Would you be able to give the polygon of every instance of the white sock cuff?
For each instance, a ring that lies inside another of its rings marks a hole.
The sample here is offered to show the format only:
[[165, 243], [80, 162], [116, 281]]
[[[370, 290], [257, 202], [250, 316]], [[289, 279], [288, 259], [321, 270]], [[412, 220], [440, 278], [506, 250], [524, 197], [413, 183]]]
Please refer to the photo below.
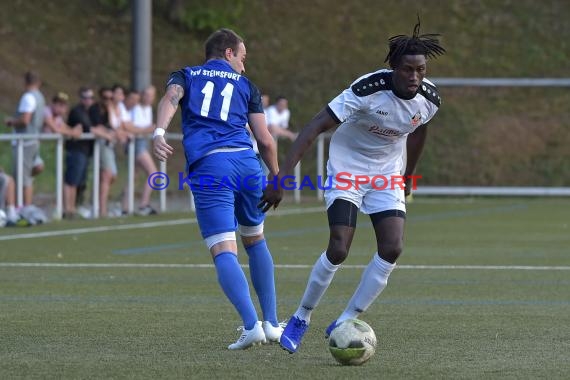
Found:
[[254, 236], [260, 235], [263, 233], [264, 229], [264, 223], [262, 222], [261, 224], [254, 226], [247, 226], [239, 225], [239, 231], [241, 236], [249, 237]]
[[204, 239], [205, 242], [208, 248], [209, 249], [210, 249], [216, 244], [225, 241], [235, 241], [236, 239], [236, 235], [234, 231], [230, 232], [224, 232], [209, 236]]
[[373, 259], [375, 266], [387, 275], [389, 275], [396, 266], [396, 263], [393, 264], [386, 261], [381, 258], [378, 254], [378, 252], [376, 252]]
[[320, 261], [323, 266], [327, 271], [332, 272], [336, 272], [336, 270], [341, 266], [339, 265], [335, 265], [330, 262], [326, 255], [326, 251], [324, 251], [321, 255], [320, 257]]

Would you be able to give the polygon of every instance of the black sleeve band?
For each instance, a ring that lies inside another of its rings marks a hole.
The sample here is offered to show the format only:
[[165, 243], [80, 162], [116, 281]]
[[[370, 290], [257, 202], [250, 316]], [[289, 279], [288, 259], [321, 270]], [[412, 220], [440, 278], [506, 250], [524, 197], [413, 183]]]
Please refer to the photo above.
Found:
[[250, 98], [248, 104], [248, 114], [257, 113], [264, 113], [264, 112], [261, 99], [261, 95], [259, 89], [250, 81], [249, 80], [250, 90]]
[[167, 80], [166, 87], [167, 87], [172, 84], [176, 84], [182, 86], [183, 89], [186, 90], [186, 78], [183, 70], [177, 70], [179, 71], [172, 72], [169, 77], [168, 82]]
[[326, 110], [336, 123], [339, 124], [341, 123], [341, 121], [330, 107], [330, 106], [327, 105]]

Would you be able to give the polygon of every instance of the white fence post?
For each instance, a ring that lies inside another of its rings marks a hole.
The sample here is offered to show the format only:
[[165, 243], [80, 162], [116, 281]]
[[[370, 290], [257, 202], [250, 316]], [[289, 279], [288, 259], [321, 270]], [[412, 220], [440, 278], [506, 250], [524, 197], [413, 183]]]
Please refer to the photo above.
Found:
[[22, 207], [24, 202], [23, 195], [23, 157], [24, 147], [23, 145], [24, 141], [22, 138], [18, 138], [17, 143], [17, 164], [16, 162], [17, 170], [17, 176], [16, 180], [17, 186], [17, 207]]
[[[159, 190], [160, 207], [160, 211], [165, 213], [166, 209], [166, 195], [167, 189], [165, 189], [160, 191]], [[159, 164], [159, 168], [160, 172], [167, 174], [167, 165], [165, 161], [160, 161]]]
[[135, 180], [135, 143], [134, 138], [129, 140], [128, 145], [128, 184], [127, 189], [128, 195], [127, 193], [128, 199], [128, 213], [131, 214], [134, 212], [134, 202]]
[[296, 185], [294, 189], [294, 202], [296, 203], [300, 203], [301, 201], [301, 193], [300, 189], [299, 189], [302, 178], [301, 177], [301, 161], [299, 161], [297, 165], [296, 165], [294, 169], [294, 173]]
[[56, 142], [56, 205], [54, 217], [55, 219], [59, 220], [62, 218], [63, 206], [63, 145], [64, 141], [63, 136], [60, 135]]
[[100, 151], [102, 142], [100, 139], [96, 139], [94, 144], [93, 161], [93, 187], [92, 191], [93, 217], [95, 219], [99, 218], [99, 193], [100, 171]]

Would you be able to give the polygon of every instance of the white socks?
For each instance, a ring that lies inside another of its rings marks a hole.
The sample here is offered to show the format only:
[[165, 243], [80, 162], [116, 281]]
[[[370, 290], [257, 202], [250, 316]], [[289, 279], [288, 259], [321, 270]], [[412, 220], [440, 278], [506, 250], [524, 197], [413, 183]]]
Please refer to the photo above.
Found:
[[[337, 320], [338, 323], [348, 319], [356, 318], [369, 307], [384, 289], [386, 286], [389, 275], [396, 266], [380, 258], [378, 254], [376, 253], [362, 274], [361, 281], [349, 302], [346, 308]], [[309, 324], [312, 312], [316, 307], [330, 284], [336, 271], [341, 265], [333, 265], [326, 256], [326, 252], [323, 252], [316, 262], [310, 274], [307, 286], [299, 307], [294, 315]]]
[[316, 262], [309, 277], [308, 283], [300, 305], [294, 315], [299, 318], [306, 321], [307, 324], [309, 324], [312, 311], [317, 305], [333, 279], [335, 273], [340, 266], [331, 263], [326, 256], [326, 251], [321, 254], [321, 255]]
[[396, 264], [391, 264], [384, 260], [376, 253], [373, 258], [364, 271], [359, 285], [349, 302], [346, 308], [337, 320], [338, 323], [348, 319], [358, 318], [360, 314], [368, 309], [368, 308], [384, 289], [386, 287], [388, 278], [393, 269], [395, 268]]

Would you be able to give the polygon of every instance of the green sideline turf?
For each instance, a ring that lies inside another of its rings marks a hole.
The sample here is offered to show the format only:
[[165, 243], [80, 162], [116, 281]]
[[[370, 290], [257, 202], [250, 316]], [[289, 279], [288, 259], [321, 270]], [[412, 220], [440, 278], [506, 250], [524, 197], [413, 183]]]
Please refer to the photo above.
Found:
[[[360, 215], [358, 229], [346, 267], [340, 270], [316, 312], [299, 354], [289, 355], [275, 345], [256, 347], [244, 352], [230, 352], [225, 347], [238, 338], [239, 319], [217, 285], [214, 268], [194, 222], [176, 224], [168, 221], [194, 217], [190, 215], [165, 215], [154, 218], [120, 219], [121, 230], [110, 228], [91, 232], [92, 228], [117, 224], [117, 220], [54, 223], [36, 228], [0, 230], [0, 378], [278, 378], [334, 379], [339, 378], [513, 378], [568, 378], [570, 347], [570, 220], [568, 214], [570, 199], [450, 199], [420, 198], [409, 207], [405, 253], [380, 299], [361, 317], [375, 329], [379, 341], [376, 355], [362, 367], [340, 367], [330, 356], [323, 335], [324, 328], [339, 314], [360, 279], [361, 267], [368, 262], [376, 247], [367, 216]], [[266, 222], [267, 237], [276, 263], [279, 315], [284, 320], [294, 311], [301, 296], [312, 264], [326, 246], [327, 228], [324, 212], [312, 212], [302, 214], [270, 216]], [[53, 236], [30, 237], [29, 233], [49, 233]], [[142, 228], [147, 221], [158, 226]], [[297, 208], [289, 203], [282, 211]], [[242, 251], [242, 263], [248, 262]], [[528, 270], [538, 266], [550, 268]]]

